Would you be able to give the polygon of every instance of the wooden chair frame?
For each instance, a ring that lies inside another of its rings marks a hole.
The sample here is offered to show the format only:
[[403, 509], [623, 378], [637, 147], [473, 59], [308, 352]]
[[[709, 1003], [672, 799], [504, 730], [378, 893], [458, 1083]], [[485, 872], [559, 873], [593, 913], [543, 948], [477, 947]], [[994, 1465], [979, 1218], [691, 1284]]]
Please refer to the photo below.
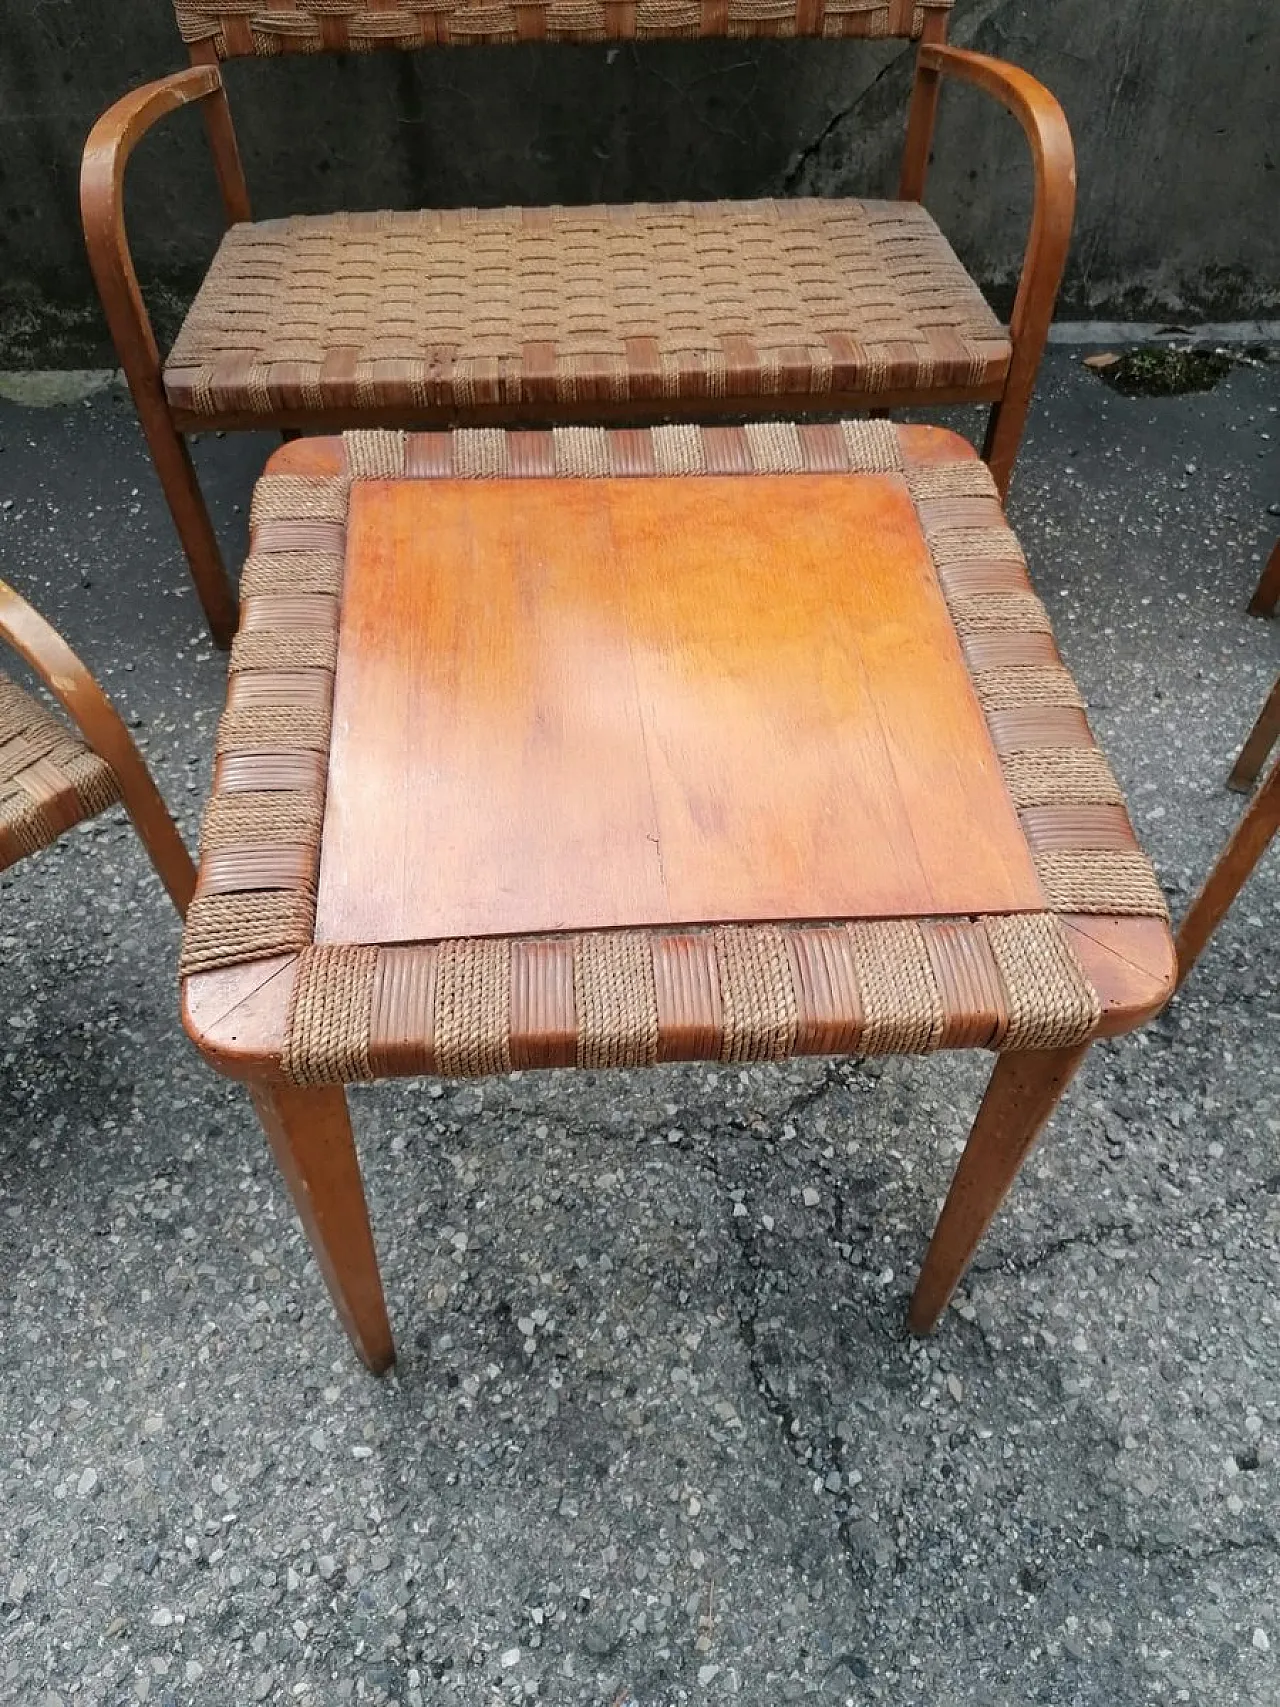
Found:
[[120, 798], [153, 865], [181, 917], [185, 917], [195, 887], [196, 871], [171, 815], [125, 725], [91, 674], [54, 628], [12, 588], [0, 580], [0, 639], [27, 663], [71, 718], [87, 745], [111, 768], [119, 784]]
[[[137, 89], [113, 105], [95, 125], [85, 148], [81, 186], [82, 208], [89, 258], [112, 336], [213, 637], [219, 645], [228, 646], [236, 624], [236, 602], [184, 437], [198, 431], [275, 427], [288, 433], [304, 429], [328, 432], [351, 427], [533, 424], [553, 420], [637, 420], [672, 412], [672, 403], [531, 405], [425, 408], [404, 419], [381, 409], [280, 409], [263, 416], [193, 415], [170, 407], [163, 383], [162, 360], [138, 282], [126, 235], [123, 196], [126, 167], [136, 145], [166, 114], [196, 101], [202, 106], [227, 225], [250, 220], [249, 194], [215, 45], [209, 40], [191, 43], [191, 67]], [[819, 409], [824, 413], [883, 412], [910, 402], [985, 402], [992, 405], [984, 452], [1002, 496], [1008, 488], [1065, 263], [1075, 201], [1074, 151], [1066, 118], [1054, 97], [1028, 73], [998, 60], [947, 46], [947, 9], [926, 6], [910, 104], [900, 190], [902, 200], [922, 200], [941, 82], [946, 77], [970, 84], [1004, 105], [1021, 124], [1031, 148], [1035, 185], [1030, 231], [1010, 326], [1012, 357], [1004, 384], [920, 392], [752, 399], [753, 410], [789, 416]], [[740, 397], [676, 402], [676, 413], [695, 416], [741, 408]]]

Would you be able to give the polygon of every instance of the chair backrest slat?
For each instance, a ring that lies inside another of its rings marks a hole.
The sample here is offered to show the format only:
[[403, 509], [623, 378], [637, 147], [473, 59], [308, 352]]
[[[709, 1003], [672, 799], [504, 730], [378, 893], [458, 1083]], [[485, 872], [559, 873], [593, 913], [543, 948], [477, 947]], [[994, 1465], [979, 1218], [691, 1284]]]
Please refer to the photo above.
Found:
[[220, 58], [290, 52], [363, 51], [540, 40], [582, 42], [690, 37], [920, 37], [928, 14], [946, 14], [954, 0], [274, 0], [174, 0], [180, 32], [188, 44], [211, 44]]

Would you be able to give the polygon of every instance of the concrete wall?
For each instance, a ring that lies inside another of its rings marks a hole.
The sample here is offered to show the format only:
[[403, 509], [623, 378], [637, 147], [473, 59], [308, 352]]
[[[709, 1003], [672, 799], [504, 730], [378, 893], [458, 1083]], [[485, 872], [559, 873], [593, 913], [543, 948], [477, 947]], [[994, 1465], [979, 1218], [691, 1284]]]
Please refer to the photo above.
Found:
[[[607, 48], [536, 47], [234, 63], [228, 76], [257, 213], [359, 207], [892, 191], [912, 56], [906, 44], [713, 43]], [[1081, 209], [1062, 312], [1076, 317], [1233, 318], [1280, 313], [1280, 3], [1263, 0], [959, 0], [952, 39], [1020, 62], [1054, 88], [1072, 121], [1080, 158]], [[0, 0], [0, 365], [90, 365], [110, 355], [81, 248], [76, 195], [79, 148], [96, 113], [125, 88], [184, 62], [167, 0]], [[977, 93], [955, 89], [945, 97], [928, 202], [998, 306], [1006, 308], [1024, 242], [1028, 179], [1017, 125]], [[130, 183], [136, 256], [162, 330], [170, 333], [217, 239], [218, 214], [198, 116], [175, 115], [138, 155]]]

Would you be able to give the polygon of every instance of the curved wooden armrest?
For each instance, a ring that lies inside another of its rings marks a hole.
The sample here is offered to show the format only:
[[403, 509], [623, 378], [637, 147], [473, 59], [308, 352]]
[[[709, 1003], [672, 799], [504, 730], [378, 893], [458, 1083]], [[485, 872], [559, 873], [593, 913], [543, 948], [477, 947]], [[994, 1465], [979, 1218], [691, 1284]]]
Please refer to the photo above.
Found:
[[120, 360], [133, 386], [151, 376], [159, 387], [160, 356], [128, 247], [124, 218], [123, 185], [128, 161], [139, 141], [163, 117], [181, 107], [224, 92], [219, 68], [200, 64], [141, 87], [120, 98], [95, 124], [85, 146], [81, 174], [81, 208], [88, 256]]
[[113, 706], [86, 667], [54, 628], [10, 586], [0, 580], [0, 637], [30, 666], [64, 708], [91, 749], [110, 766], [119, 783], [123, 802], [179, 913], [184, 916], [195, 882], [194, 868], [179, 833], [141, 755]]
[[1059, 102], [1038, 80], [1020, 68], [994, 58], [945, 45], [924, 44], [919, 53], [920, 69], [971, 83], [1000, 102], [1019, 121], [1031, 147], [1035, 184], [1032, 223], [1009, 331], [1015, 346], [1027, 339], [1035, 346], [1035, 362], [1047, 332], [1065, 264], [1074, 215], [1076, 188], [1075, 154], [1068, 122]]
[[[1029, 238], [1008, 332], [1014, 344], [1014, 364], [1019, 364], [1019, 347], [1035, 368], [1050, 325], [1075, 217], [1075, 151], [1066, 116], [1047, 88], [1030, 73], [984, 54], [927, 42], [920, 49], [921, 77], [956, 77], [993, 97], [1012, 113], [1027, 134], [1036, 182]], [[917, 198], [923, 190], [928, 144], [925, 137], [925, 148], [911, 155], [910, 141], [903, 177], [903, 195]], [[907, 181], [913, 173], [919, 181], [914, 194]], [[1010, 385], [1015, 380], [1010, 366]]]

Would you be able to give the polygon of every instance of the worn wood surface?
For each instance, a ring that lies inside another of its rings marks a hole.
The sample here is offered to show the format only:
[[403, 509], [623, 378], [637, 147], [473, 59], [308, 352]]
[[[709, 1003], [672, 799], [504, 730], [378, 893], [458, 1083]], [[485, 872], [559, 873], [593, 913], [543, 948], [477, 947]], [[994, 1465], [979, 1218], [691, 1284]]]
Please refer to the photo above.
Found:
[[493, 934], [738, 920], [910, 916], [1042, 910], [1044, 901], [905, 488], [893, 477], [779, 476], [752, 478], [361, 483], [352, 496], [316, 940], [379, 943]]

